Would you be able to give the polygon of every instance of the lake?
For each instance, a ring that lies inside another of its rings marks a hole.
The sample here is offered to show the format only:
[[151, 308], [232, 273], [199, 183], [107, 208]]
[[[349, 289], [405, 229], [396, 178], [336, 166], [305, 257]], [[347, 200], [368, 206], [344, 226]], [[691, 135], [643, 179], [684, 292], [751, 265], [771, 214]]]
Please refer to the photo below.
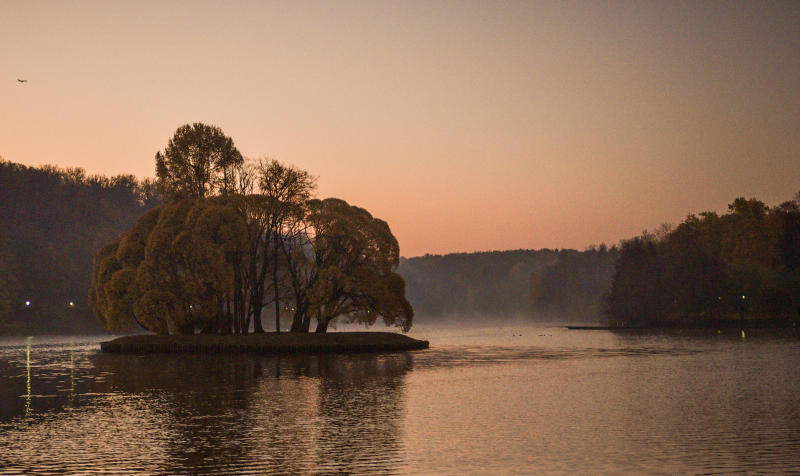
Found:
[[274, 356], [127, 355], [99, 354], [99, 337], [0, 338], [0, 474], [80, 473], [147, 474], [313, 473], [426, 474], [590, 474], [800, 472], [800, 340], [796, 336], [720, 334], [616, 334], [606, 331], [571, 331], [556, 327], [457, 328], [416, 326], [409, 335], [431, 341], [430, 350], [380, 355]]

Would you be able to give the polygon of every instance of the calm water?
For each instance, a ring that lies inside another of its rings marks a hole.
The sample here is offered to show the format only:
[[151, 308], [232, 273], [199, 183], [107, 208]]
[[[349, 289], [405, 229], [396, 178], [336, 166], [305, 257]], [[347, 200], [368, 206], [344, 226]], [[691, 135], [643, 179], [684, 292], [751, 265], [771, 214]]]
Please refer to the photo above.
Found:
[[569, 331], [557, 328], [500, 328], [459, 330], [418, 327], [411, 335], [431, 339], [431, 350], [383, 355], [269, 357], [265, 356], [131, 356], [98, 354], [97, 337], [0, 338], [0, 474], [77, 473], [195, 474], [200, 473], [437, 473], [442, 474], [557, 473], [800, 473], [800, 341], [796, 337], [719, 335], [617, 335], [602, 331]]

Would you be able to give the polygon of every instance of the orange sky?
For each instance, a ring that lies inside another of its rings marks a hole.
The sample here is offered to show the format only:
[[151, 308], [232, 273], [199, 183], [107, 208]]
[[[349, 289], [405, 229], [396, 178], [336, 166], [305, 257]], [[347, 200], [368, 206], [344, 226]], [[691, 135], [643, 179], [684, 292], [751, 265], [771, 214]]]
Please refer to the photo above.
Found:
[[707, 209], [722, 211], [735, 196], [754, 196], [772, 204], [791, 198], [800, 188], [800, 2], [432, 2], [198, 2], [44, 2], [4, 0], [0, 12], [0, 156], [17, 163], [84, 167], [89, 173], [154, 175], [154, 155], [183, 123], [199, 121], [220, 126], [247, 157], [269, 156], [304, 168], [319, 176], [319, 196], [336, 196], [363, 207], [390, 223], [405, 256], [459, 251], [576, 247], [618, 240]]

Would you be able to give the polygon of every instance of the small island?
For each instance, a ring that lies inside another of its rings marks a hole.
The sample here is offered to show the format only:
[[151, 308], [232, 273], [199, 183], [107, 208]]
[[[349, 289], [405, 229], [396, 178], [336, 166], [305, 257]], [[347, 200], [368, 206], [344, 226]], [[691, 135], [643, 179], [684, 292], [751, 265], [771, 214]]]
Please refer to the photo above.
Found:
[[[315, 199], [316, 178], [304, 170], [265, 159], [247, 162], [220, 128], [196, 122], [179, 128], [163, 152], [156, 153], [157, 186], [165, 203], [142, 214], [133, 227], [96, 253], [88, 302], [102, 327], [113, 332], [128, 332], [140, 328], [153, 334], [127, 336], [100, 344], [103, 352], [144, 353], [188, 352], [201, 353], [331, 353], [403, 351], [428, 348], [428, 342], [388, 332], [345, 332], [326, 334], [338, 322], [374, 325], [379, 319], [406, 332], [411, 328], [414, 312], [405, 295], [405, 281], [396, 271], [400, 260], [399, 245], [388, 224], [364, 209], [335, 198]], [[290, 333], [282, 333], [281, 318], [291, 320]], [[264, 318], [275, 323], [275, 333], [266, 333]]]
[[267, 333], [240, 335], [209, 335], [205, 334], [185, 335], [133, 335], [120, 337], [100, 344], [102, 352], [115, 353], [264, 353], [268, 354], [285, 353], [350, 353], [373, 352], [394, 352], [425, 349], [429, 348], [429, 342], [412, 338], [402, 334], [390, 332], [334, 332], [332, 333]]

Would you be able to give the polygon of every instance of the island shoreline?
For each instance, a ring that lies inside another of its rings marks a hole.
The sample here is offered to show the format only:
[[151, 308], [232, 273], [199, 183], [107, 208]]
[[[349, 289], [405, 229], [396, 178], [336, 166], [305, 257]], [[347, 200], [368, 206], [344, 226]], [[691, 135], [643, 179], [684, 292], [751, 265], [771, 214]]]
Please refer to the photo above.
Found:
[[119, 337], [113, 340], [100, 343], [101, 353], [128, 353], [135, 354], [158, 353], [252, 353], [265, 354], [374, 353], [397, 352], [428, 349], [429, 341], [415, 339], [398, 333], [384, 332], [332, 332], [323, 334], [309, 333], [272, 333], [237, 335], [212, 335], [204, 334], [182, 335], [134, 335]]

